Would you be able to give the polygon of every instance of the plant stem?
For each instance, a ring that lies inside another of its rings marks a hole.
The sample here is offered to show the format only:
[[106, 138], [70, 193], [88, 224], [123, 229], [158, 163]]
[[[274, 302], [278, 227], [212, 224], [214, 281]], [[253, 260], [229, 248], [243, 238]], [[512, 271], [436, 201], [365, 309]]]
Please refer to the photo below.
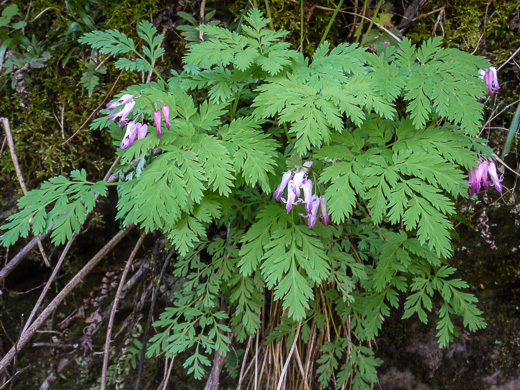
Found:
[[162, 279], [167, 269], [171, 259], [175, 253], [175, 247], [169, 253], [163, 264], [155, 290], [152, 299], [152, 301], [148, 315], [142, 346], [136, 380], [135, 390], [139, 390], [142, 373], [143, 369], [146, 347], [148, 340], [148, 336], [152, 321], [153, 313], [154, 308], [156, 303]]
[[244, 86], [242, 85], [239, 89], [236, 96], [232, 109], [230, 113], [230, 117], [231, 121], [234, 119], [236, 112], [240, 96]]
[[[23, 177], [23, 176], [16, 153], [15, 149], [14, 140], [10, 129], [9, 120], [6, 118], [0, 118], [0, 120], [3, 124], [5, 131], [13, 164], [15, 168], [15, 171], [19, 181], [21, 189], [26, 196], [28, 191]], [[38, 235], [36, 235], [37, 242], [40, 252], [45, 263], [49, 268], [52, 268], [46, 255], [41, 241]]]
[[284, 130], [289, 142], [294, 146], [294, 143], [288, 131], [286, 122], [283, 123]]
[[4, 372], [7, 367], [19, 352], [36, 332], [63, 301], [74, 288], [83, 281], [85, 277], [117, 244], [121, 239], [125, 237], [128, 233], [135, 225], [131, 223], [126, 226], [125, 230], [120, 231], [79, 271], [48, 305], [30, 327], [20, 337], [16, 344], [5, 355], [0, 362], [0, 374]]
[[334, 12], [328, 24], [324, 33], [318, 46], [319, 47], [325, 40], [340, 9], [343, 3], [343, 0], [340, 0], [334, 11]]
[[274, 31], [273, 19], [272, 21], [271, 13], [269, 5], [269, 0], [264, 0], [266, 8], [267, 16], [270, 20], [269, 24], [272, 31], [273, 29]]
[[300, 30], [301, 28], [300, 35], [300, 52], [303, 53], [303, 45], [304, 27], [304, 15], [303, 4], [303, 0], [300, 0]]
[[520, 119], [520, 103], [519, 103], [516, 110], [515, 114], [510, 127], [508, 135], [501, 154], [501, 159], [504, 159], [505, 157], [509, 152], [516, 134], [518, 132]]
[[129, 271], [131, 265], [143, 241], [146, 236], [147, 235], [143, 232], [140, 237], [128, 259], [119, 284], [113, 304], [108, 324], [104, 352], [103, 365], [102, 369], [101, 390], [106, 390], [106, 383], [108, 367], [110, 347], [112, 331], [115, 319], [115, 316], [119, 302], [121, 297], [121, 293], [126, 280], [127, 275]]
[[[369, 32], [370, 32], [372, 27], [374, 23], [373, 18], [375, 18], [379, 12], [380, 8], [382, 4], [383, 0], [380, 0], [377, 6], [374, 14], [370, 22], [369, 26], [365, 35], [365, 40], [368, 36]], [[363, 39], [362, 42], [364, 41]]]
[[361, 21], [361, 25], [359, 27], [359, 35], [356, 31], [356, 43], [358, 42], [362, 32], [363, 24], [363, 19], [366, 18], [366, 13], [367, 5], [369, 1], [370, 0], [365, 0], [364, 5], [362, 17]]

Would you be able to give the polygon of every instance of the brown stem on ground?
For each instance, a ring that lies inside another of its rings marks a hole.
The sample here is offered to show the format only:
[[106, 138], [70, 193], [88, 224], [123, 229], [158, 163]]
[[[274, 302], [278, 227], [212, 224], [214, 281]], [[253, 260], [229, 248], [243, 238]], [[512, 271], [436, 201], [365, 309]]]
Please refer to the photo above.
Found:
[[215, 351], [215, 356], [213, 362], [213, 367], [208, 380], [205, 387], [205, 390], [218, 390], [219, 384], [220, 374], [223, 368], [226, 358], [227, 354], [223, 355], [220, 354], [219, 351]]
[[44, 310], [31, 326], [22, 334], [17, 342], [3, 358], [0, 362], [0, 373], [2, 373], [15, 357], [18, 351], [23, 348], [34, 334], [68, 295], [83, 279], [117, 244], [121, 239], [125, 237], [128, 233], [135, 225], [131, 223], [127, 225], [125, 230], [119, 232], [82, 268]]
[[132, 264], [143, 241], [146, 236], [147, 235], [143, 232], [140, 237], [128, 259], [119, 284], [114, 301], [111, 312], [108, 326], [107, 331], [104, 354], [102, 373], [101, 386], [101, 390], [106, 390], [106, 378], [108, 367], [109, 354], [111, 339], [112, 331], [114, 324], [115, 316], [117, 309], [118, 304], [121, 296], [121, 292], [131, 265]]
[[[6, 266], [0, 270], [0, 283], [21, 263], [37, 245], [38, 240], [35, 236], [13, 259], [12, 258]], [[39, 237], [42, 239], [46, 239], [51, 233], [50, 229], [43, 235]]]
[[152, 321], [154, 307], [158, 296], [159, 290], [160, 285], [163, 277], [168, 267], [168, 265], [175, 252], [175, 248], [172, 248], [164, 262], [161, 271], [153, 296], [152, 301], [149, 312], [145, 329], [139, 362], [138, 371], [137, 373], [135, 389], [139, 390], [140, 386], [140, 382], [143, 370], [146, 348], [148, 340], [148, 336]]
[[[40, 387], [40, 390], [48, 390], [55, 382], [68, 365], [76, 359], [80, 353], [79, 349], [68, 354], [61, 359], [58, 364], [55, 371], [49, 374]], [[121, 294], [121, 300], [124, 300], [127, 295], [140, 279], [144, 278], [145, 280], [149, 267], [148, 262], [144, 262], [132, 277], [125, 285]], [[101, 320], [96, 323], [95, 327], [89, 335], [83, 335], [81, 339], [77, 344], [79, 345], [83, 345], [87, 338], [96, 335], [101, 330], [102, 326], [109, 317], [112, 310], [113, 302], [101, 313]], [[136, 307], [135, 311], [140, 311], [144, 305], [144, 302], [152, 290], [148, 288], [142, 295], [139, 305]], [[126, 326], [130, 325], [130, 321], [125, 322]]]

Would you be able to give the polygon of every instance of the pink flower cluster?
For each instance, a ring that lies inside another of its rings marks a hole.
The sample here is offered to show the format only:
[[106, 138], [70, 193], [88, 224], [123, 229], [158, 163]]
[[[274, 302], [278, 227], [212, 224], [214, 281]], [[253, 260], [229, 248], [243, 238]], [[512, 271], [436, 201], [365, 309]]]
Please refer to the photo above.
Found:
[[[315, 227], [318, 217], [321, 217], [324, 225], [330, 224], [330, 218], [327, 212], [325, 197], [312, 194], [313, 182], [307, 176], [308, 169], [312, 167], [312, 160], [303, 164], [303, 168], [295, 172], [289, 171], [285, 172], [283, 176], [280, 184], [274, 192], [273, 197], [277, 200], [281, 200], [286, 203], [287, 213], [291, 211], [293, 206], [304, 202], [307, 215], [299, 214], [308, 219], [308, 227]], [[286, 187], [288, 188], [287, 199], [283, 198]], [[303, 199], [299, 198], [301, 194], [301, 190], [303, 190]], [[321, 206], [321, 215], [318, 215], [318, 210]]]
[[489, 187], [488, 178], [488, 173], [493, 185], [498, 192], [502, 193], [502, 187], [501, 183], [503, 179], [503, 174], [499, 179], [497, 172], [495, 162], [491, 159], [486, 160], [481, 160], [477, 168], [470, 170], [468, 183], [470, 184], [468, 191], [470, 199], [475, 193], [478, 194], [481, 188], [482, 182], [486, 191]]
[[[148, 125], [133, 121], [128, 121], [128, 117], [130, 113], [135, 106], [134, 96], [129, 94], [125, 94], [117, 102], [111, 102], [107, 104], [107, 109], [112, 110], [124, 104], [124, 107], [116, 113], [112, 114], [108, 117], [108, 120], [114, 120], [120, 117], [121, 121], [120, 127], [124, 127], [126, 124], [126, 131], [120, 146], [121, 149], [126, 149], [130, 147], [136, 139], [142, 139], [147, 135], [148, 129]], [[164, 115], [167, 129], [170, 130], [170, 120], [169, 115], [170, 111], [170, 107], [166, 105], [161, 107], [161, 111], [155, 111], [153, 113], [154, 120], [156, 125], [158, 138], [161, 138], [162, 134], [161, 123], [162, 118], [161, 113]]]
[[489, 95], [492, 95], [492, 93], [497, 91], [501, 88], [498, 82], [497, 71], [495, 67], [491, 67], [488, 69], [484, 69], [486, 70], [481, 69], [479, 70], [480, 78], [484, 80], [488, 87]]

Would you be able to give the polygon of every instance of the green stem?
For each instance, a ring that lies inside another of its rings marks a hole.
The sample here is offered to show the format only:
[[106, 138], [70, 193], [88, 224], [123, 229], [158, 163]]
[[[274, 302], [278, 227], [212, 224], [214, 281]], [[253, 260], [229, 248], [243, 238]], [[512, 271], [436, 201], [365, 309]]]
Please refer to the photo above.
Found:
[[506, 155], [510, 152], [511, 147], [516, 134], [518, 131], [520, 123], [520, 103], [519, 103], [516, 110], [514, 117], [512, 121], [504, 147], [501, 154], [501, 159], [504, 159]]
[[232, 109], [230, 113], [230, 117], [231, 121], [234, 119], [236, 112], [239, 100], [242, 90], [244, 86], [242, 85], [239, 89], [237, 93], [237, 95], [233, 104], [233, 105]]
[[300, 0], [300, 23], [301, 21], [300, 27], [301, 31], [300, 32], [300, 52], [303, 53], [303, 45], [304, 27], [304, 15], [303, 4], [303, 0]]
[[249, 8], [250, 4], [251, 3], [247, 2], [245, 7], [243, 11], [236, 30], [237, 34], [240, 34], [241, 30], [241, 27], [244, 19], [246, 15]]
[[359, 27], [358, 33], [356, 33], [356, 44], [359, 40], [360, 36], [361, 36], [363, 27], [364, 19], [366, 16], [367, 5], [369, 1], [370, 0], [365, 0], [364, 5], [363, 12], [361, 20], [361, 24]]
[[150, 102], [154, 109], [154, 111], [157, 111], [157, 103], [149, 98], [149, 97], [145, 95], [141, 95], [141, 97], [146, 99]]
[[284, 130], [289, 142], [292, 144], [290, 145], [294, 145], [294, 143], [288, 131], [286, 122], [283, 123]]
[[270, 20], [269, 24], [272, 31], [273, 29], [274, 31], [273, 19], [272, 21], [271, 13], [269, 5], [269, 1], [267, 0], [265, 0], [265, 4], [266, 8], [267, 16]]
[[233, 197], [228, 198], [232, 201], [237, 208], [242, 214], [243, 218], [247, 220], [249, 223], [253, 224], [255, 223], [251, 218], [247, 217], [243, 209], [240, 205], [238, 201]]
[[329, 310], [330, 319], [336, 334], [337, 338], [340, 339], [340, 335], [338, 331], [334, 321], [333, 319], [333, 315], [331, 307], [331, 304], [328, 300], [327, 302], [327, 306]]
[[110, 183], [105, 183], [105, 186], [115, 186], [124, 184], [126, 182], [114, 182]]
[[154, 66], [148, 62], [146, 58], [142, 56], [139, 52], [135, 51], [133, 52], [136, 54], [147, 63], [151, 66], [153, 71], [161, 81], [162, 81], [166, 84], [167, 84], [165, 80], [163, 78], [158, 72]]
[[[374, 18], [376, 17], [379, 12], [380, 8], [382, 4], [383, 0], [380, 0], [376, 8], [376, 10], [374, 14], [372, 20], [371, 18], [369, 26], [365, 35], [365, 40], [368, 36], [369, 32], [370, 32], [373, 25], [374, 24], [373, 19]], [[362, 43], [364, 41], [363, 39]]]
[[337, 15], [342, 5], [344, 0], [340, 0], [340, 1], [336, 7], [334, 12], [331, 18], [321, 39], [319, 46], [324, 42]]

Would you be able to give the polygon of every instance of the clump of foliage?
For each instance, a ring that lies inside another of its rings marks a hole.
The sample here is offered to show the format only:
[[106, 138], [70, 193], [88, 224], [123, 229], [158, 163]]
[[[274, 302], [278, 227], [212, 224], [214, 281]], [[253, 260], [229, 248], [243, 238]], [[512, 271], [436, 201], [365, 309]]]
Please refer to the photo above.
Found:
[[[239, 33], [214, 25], [201, 26], [205, 41], [191, 45], [184, 59], [184, 71], [165, 80], [158, 74], [155, 82], [130, 86], [125, 92], [136, 99], [131, 116], [142, 122], [153, 123], [153, 113], [169, 105], [171, 129], [159, 136], [152, 132], [119, 153], [121, 160], [117, 219], [124, 225], [132, 222], [146, 232], [160, 232], [177, 249], [174, 274], [184, 279], [184, 286], [155, 324], [159, 333], [153, 338], [147, 355], [164, 354], [169, 357], [191, 350], [183, 366], [198, 379], [211, 364], [210, 354], [229, 352], [231, 331], [239, 343], [256, 336], [262, 324], [261, 309], [271, 296], [282, 302], [283, 312], [275, 321], [280, 324], [268, 337], [268, 343], [294, 338], [301, 328], [302, 342], [307, 342], [310, 328], [330, 329], [330, 340], [322, 345], [317, 370], [319, 384], [326, 387], [334, 376], [339, 386], [349, 382], [357, 389], [367, 388], [377, 380], [376, 369], [381, 363], [369, 347], [392, 310], [404, 303], [404, 319], [417, 315], [424, 324], [435, 313], [439, 346], [446, 347], [460, 333], [454, 317], [462, 317], [463, 326], [473, 331], [486, 327], [473, 295], [464, 291], [468, 284], [453, 276], [450, 216], [455, 213], [454, 199], [467, 196], [466, 170], [475, 167], [478, 155], [491, 153], [477, 136], [483, 109], [478, 101], [485, 86], [477, 71], [487, 66], [486, 60], [455, 49], [443, 49], [439, 37], [423, 43], [418, 49], [408, 38], [378, 56], [356, 45], [341, 44], [333, 48], [325, 41], [309, 59], [282, 40], [288, 32], [268, 29], [269, 21], [256, 9], [250, 10]], [[7, 246], [30, 234], [40, 234], [53, 226], [53, 243], [62, 243], [78, 231], [97, 194], [106, 195], [108, 183], [88, 181], [84, 172], [74, 171], [71, 176], [52, 179], [20, 200], [20, 212], [10, 217], [0, 241]], [[154, 62], [163, 52], [156, 49], [161, 38], [150, 23], [140, 22], [138, 32], [142, 47], [118, 30], [88, 33], [81, 40], [104, 53], [120, 56], [117, 67], [131, 71], [154, 71]], [[307, 174], [315, 184], [315, 195], [324, 196], [332, 223], [312, 226], [302, 216], [304, 205], [295, 205], [291, 213], [271, 195], [285, 171], [300, 171], [305, 161], [314, 163]], [[94, 120], [93, 129], [108, 129], [118, 145], [124, 135], [119, 126], [105, 116]]]

